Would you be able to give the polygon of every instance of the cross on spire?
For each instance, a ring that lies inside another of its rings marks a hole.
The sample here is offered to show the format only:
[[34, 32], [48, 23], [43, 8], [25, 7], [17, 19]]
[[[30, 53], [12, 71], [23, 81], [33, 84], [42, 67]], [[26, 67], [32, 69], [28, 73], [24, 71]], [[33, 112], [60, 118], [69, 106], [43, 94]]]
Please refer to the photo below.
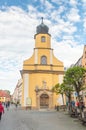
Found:
[[43, 17], [41, 17], [42, 21], [43, 24]]

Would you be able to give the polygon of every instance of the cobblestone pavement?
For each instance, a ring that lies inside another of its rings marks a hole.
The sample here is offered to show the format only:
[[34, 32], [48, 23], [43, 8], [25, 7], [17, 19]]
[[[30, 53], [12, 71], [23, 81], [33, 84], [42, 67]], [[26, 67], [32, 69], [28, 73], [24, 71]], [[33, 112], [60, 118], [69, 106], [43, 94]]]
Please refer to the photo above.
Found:
[[12, 107], [9, 111], [5, 110], [5, 112], [0, 123], [0, 130], [86, 130], [86, 126], [83, 126], [80, 122], [80, 121], [75, 118], [68, 117], [70, 116], [63, 112], [51, 111], [39, 111], [25, 110], [17, 109], [16, 111], [16, 109]]

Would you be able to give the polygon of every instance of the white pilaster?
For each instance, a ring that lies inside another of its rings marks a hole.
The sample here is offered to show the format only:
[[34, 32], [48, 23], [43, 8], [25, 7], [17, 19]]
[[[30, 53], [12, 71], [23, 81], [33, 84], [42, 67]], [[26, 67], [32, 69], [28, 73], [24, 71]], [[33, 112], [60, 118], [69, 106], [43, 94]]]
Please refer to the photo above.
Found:
[[53, 64], [52, 54], [53, 54], [52, 50], [50, 50], [50, 64]]
[[58, 104], [63, 105], [63, 101], [62, 96], [60, 93], [58, 100], [57, 98], [57, 103], [60, 103]]
[[35, 59], [34, 63], [37, 64], [38, 64], [38, 49], [35, 49], [35, 57], [34, 61]]
[[59, 75], [59, 84], [63, 83], [63, 75]]
[[28, 96], [29, 98], [29, 74], [24, 74], [24, 106], [26, 106], [26, 100]]

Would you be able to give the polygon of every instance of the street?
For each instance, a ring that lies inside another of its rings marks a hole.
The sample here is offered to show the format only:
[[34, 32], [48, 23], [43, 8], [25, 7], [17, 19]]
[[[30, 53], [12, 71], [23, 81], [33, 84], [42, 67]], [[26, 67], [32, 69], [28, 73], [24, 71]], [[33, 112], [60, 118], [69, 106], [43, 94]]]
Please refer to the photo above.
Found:
[[80, 122], [80, 121], [75, 118], [72, 118], [67, 114], [63, 112], [59, 112], [52, 110], [54, 111], [47, 111], [43, 110], [45, 111], [39, 110], [41, 111], [31, 110], [21, 110], [20, 108], [16, 109], [15, 107], [11, 107], [8, 112], [6, 109], [5, 112], [2, 117], [2, 119], [0, 123], [0, 130], [86, 130], [86, 126], [83, 126]]

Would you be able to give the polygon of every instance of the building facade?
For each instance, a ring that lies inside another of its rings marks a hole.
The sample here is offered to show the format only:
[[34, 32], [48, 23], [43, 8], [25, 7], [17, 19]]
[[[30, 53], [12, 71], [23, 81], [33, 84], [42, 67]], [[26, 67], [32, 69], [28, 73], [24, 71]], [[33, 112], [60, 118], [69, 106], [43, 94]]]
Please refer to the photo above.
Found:
[[0, 102], [3, 102], [4, 103], [11, 100], [11, 99], [10, 92], [9, 94], [7, 90], [0, 90]]
[[[86, 45], [84, 45], [83, 52], [82, 56], [78, 59], [76, 63], [72, 66], [70, 67], [76, 66], [80, 66], [86, 68]], [[86, 89], [82, 91], [81, 91], [80, 95], [83, 97], [83, 101], [84, 101], [86, 107]], [[86, 81], [85, 79], [85, 83], [86, 85]], [[75, 96], [77, 97], [76, 93]]]
[[22, 79], [19, 79], [13, 93], [12, 98], [13, 103], [19, 103], [21, 106], [22, 100]]
[[73, 66], [80, 66], [86, 68], [86, 45], [84, 45], [83, 54], [82, 55]]
[[23, 68], [21, 71], [22, 78], [23, 82], [22, 87], [22, 107], [32, 106], [30, 107], [33, 109], [39, 109], [44, 108], [51, 109], [55, 107], [55, 105], [59, 105], [62, 104], [62, 99], [61, 101], [60, 95], [56, 95], [56, 94], [52, 92], [52, 88], [55, 84], [60, 83], [62, 83], [63, 79], [64, 71], [64, 67], [63, 62], [62, 62], [55, 57], [53, 53], [53, 49], [51, 47], [51, 35], [48, 33], [49, 29], [43, 22], [43, 19], [41, 23], [36, 29], [36, 33], [34, 37], [35, 43], [34, 53], [33, 53], [32, 57], [28, 59], [23, 62]]

